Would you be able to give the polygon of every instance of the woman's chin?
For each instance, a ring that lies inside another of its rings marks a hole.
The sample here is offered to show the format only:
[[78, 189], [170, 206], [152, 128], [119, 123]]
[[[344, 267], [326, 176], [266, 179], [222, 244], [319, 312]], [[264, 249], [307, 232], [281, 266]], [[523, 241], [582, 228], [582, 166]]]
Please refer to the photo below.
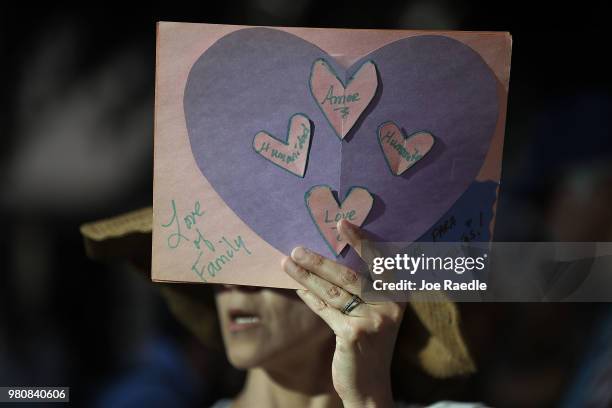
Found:
[[247, 370], [261, 366], [264, 360], [261, 353], [251, 351], [241, 350], [227, 350], [227, 356], [230, 363], [233, 367], [239, 370]]
[[226, 344], [226, 351], [227, 357], [232, 366], [240, 370], [247, 370], [255, 368], [266, 368], [284, 366], [288, 359], [292, 361], [296, 359], [295, 352], [288, 352], [291, 348], [291, 343], [288, 344], [276, 343], [272, 341], [266, 341], [260, 342], [254, 341], [249, 343], [241, 342], [230, 344]]

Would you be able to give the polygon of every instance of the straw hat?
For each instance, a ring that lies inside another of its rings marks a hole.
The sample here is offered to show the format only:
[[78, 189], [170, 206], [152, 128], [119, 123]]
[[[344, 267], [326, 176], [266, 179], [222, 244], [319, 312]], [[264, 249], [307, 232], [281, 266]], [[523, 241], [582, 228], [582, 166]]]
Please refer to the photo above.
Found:
[[[474, 373], [476, 369], [461, 332], [460, 315], [456, 304], [446, 299], [440, 292], [425, 302], [411, 302], [410, 306], [425, 332], [426, 338], [417, 350], [402, 346], [416, 337], [413, 332], [400, 329], [395, 355], [402, 359], [414, 360], [416, 354], [418, 361], [425, 371], [436, 378], [446, 378]], [[151, 252], [152, 208], [148, 207], [111, 218], [83, 224], [81, 230], [87, 255], [93, 260], [128, 260], [144, 271], [148, 271], [150, 266]], [[194, 285], [170, 284], [159, 284], [162, 292], [175, 316], [195, 334], [201, 341], [209, 346], [220, 347], [220, 340], [212, 296], [202, 296], [199, 284], [197, 296], [193, 292]]]

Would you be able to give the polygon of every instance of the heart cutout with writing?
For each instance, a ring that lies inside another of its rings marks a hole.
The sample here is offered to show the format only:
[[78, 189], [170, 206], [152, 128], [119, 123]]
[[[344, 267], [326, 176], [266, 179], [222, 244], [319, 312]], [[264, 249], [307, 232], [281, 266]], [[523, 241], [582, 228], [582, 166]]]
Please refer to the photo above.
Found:
[[365, 61], [347, 81], [345, 86], [329, 64], [323, 59], [318, 59], [313, 64], [309, 83], [312, 94], [317, 104], [322, 111], [340, 139], [345, 137], [355, 124], [372, 100], [376, 92], [378, 81], [375, 64], [371, 61]]
[[334, 195], [330, 186], [326, 185], [319, 185], [311, 188], [305, 195], [305, 203], [312, 219], [330, 249], [336, 256], [340, 254], [348, 242], [341, 238], [337, 230], [337, 222], [343, 218], [355, 225], [361, 226], [364, 222], [371, 210], [373, 205], [374, 199], [367, 189], [360, 187], [353, 187], [349, 189], [343, 201], [339, 203]]
[[378, 132], [378, 140], [390, 170], [394, 174], [399, 176], [423, 158], [433, 148], [435, 141], [433, 135], [424, 131], [419, 131], [409, 135], [404, 135], [403, 131], [393, 122], [387, 122], [380, 125]]
[[253, 147], [258, 154], [278, 166], [302, 178], [306, 170], [311, 137], [311, 127], [309, 118], [302, 114], [295, 114], [289, 119], [286, 140], [286, 142], [279, 140], [265, 131], [260, 131], [254, 136], [253, 143]]

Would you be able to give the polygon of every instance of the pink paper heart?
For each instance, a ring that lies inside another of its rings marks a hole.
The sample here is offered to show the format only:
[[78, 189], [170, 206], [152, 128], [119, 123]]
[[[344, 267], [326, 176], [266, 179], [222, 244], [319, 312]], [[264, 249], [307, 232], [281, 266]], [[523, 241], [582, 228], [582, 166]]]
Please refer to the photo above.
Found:
[[366, 189], [362, 187], [354, 187], [350, 188], [344, 200], [340, 204], [336, 199], [332, 192], [331, 186], [325, 185], [318, 185], [312, 187], [305, 195], [305, 202], [312, 219], [332, 252], [333, 252], [337, 257], [348, 243], [339, 236], [336, 225], [339, 220], [346, 219], [353, 224], [360, 226], [363, 224], [372, 208], [374, 199], [370, 192]]
[[423, 158], [431, 149], [435, 142], [433, 135], [424, 131], [414, 133], [408, 136], [404, 136], [402, 130], [394, 123], [390, 121], [380, 125], [378, 129], [378, 140], [388, 165], [392, 173], [399, 176]]
[[375, 64], [371, 61], [366, 61], [347, 82], [346, 87], [328, 63], [323, 59], [317, 59], [312, 66], [310, 81], [310, 89], [317, 104], [324, 114], [340, 139], [344, 138], [352, 128], [373, 98], [377, 89], [378, 81]]
[[311, 139], [311, 126], [309, 118], [303, 114], [298, 113], [291, 116], [288, 123], [288, 128], [286, 138], [286, 142], [279, 140], [265, 131], [260, 131], [254, 136], [253, 143], [253, 147], [258, 154], [278, 166], [300, 177], [304, 177], [309, 151]]

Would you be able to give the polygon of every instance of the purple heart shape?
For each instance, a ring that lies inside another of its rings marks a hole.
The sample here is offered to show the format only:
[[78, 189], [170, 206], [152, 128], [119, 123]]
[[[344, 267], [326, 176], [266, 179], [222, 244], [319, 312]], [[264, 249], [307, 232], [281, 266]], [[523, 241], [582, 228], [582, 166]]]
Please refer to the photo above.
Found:
[[[304, 205], [304, 193], [316, 184], [327, 184], [337, 189], [341, 201], [352, 186], [364, 186], [375, 196], [374, 206], [364, 226], [370, 232], [387, 241], [412, 241], [417, 239], [447, 212], [476, 177], [481, 167], [493, 136], [498, 116], [497, 82], [494, 74], [478, 54], [466, 45], [444, 36], [426, 35], [399, 40], [376, 50], [345, 70], [323, 51], [312, 44], [291, 34], [268, 28], [250, 28], [236, 31], [222, 38], [204, 52], [194, 64], [189, 74], [184, 95], [184, 105], [187, 128], [193, 154], [201, 171], [228, 206], [262, 238], [286, 255], [294, 246], [302, 244], [328, 256], [333, 256], [312, 222]], [[323, 57], [345, 81], [366, 59], [376, 62], [379, 78], [378, 94], [344, 141], [339, 140], [312, 98], [308, 82], [312, 62]], [[305, 113], [314, 124], [311, 148], [305, 176], [300, 178], [281, 170], [255, 153], [252, 148], [253, 135], [262, 128], [271, 134], [285, 135], [288, 118], [297, 112]], [[426, 157], [401, 176], [391, 175], [377, 141], [377, 127], [385, 121], [394, 121], [409, 134], [422, 129], [432, 133], [436, 139], [436, 145]]]

